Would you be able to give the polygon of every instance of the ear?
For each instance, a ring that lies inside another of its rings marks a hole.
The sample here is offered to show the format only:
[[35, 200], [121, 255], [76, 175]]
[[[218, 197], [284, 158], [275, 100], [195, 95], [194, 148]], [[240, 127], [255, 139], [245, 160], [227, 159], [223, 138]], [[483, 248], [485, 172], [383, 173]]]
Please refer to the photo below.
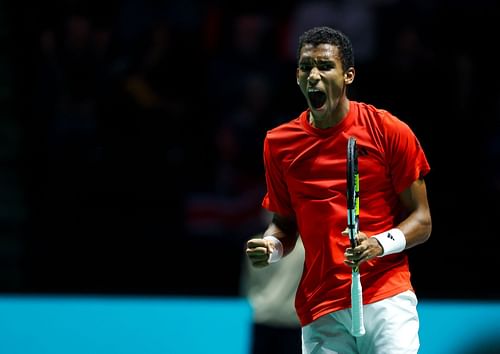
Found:
[[297, 67], [296, 72], [296, 81], [298, 85], [300, 84], [299, 77], [299, 70]]
[[354, 67], [349, 67], [344, 74], [344, 80], [346, 84], [347, 85], [351, 84], [354, 80], [355, 75], [355, 71]]

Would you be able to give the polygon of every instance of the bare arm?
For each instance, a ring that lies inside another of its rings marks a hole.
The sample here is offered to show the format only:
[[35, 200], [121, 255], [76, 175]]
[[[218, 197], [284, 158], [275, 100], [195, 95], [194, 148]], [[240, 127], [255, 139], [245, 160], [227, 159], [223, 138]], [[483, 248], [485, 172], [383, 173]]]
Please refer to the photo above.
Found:
[[432, 228], [432, 224], [429, 205], [428, 203], [426, 187], [424, 180], [420, 179], [415, 181], [405, 190], [400, 194], [400, 198], [404, 205], [410, 212], [409, 216], [397, 226], [405, 234], [406, 240], [406, 250], [420, 244], [426, 242], [430, 236]]
[[[272, 221], [264, 233], [262, 237], [273, 236], [279, 240], [283, 246], [283, 255], [285, 256], [291, 252], [295, 246], [298, 236], [296, 223], [295, 219], [281, 216], [278, 214], [274, 214]], [[247, 246], [246, 253], [250, 260], [253, 266], [259, 267], [263, 267], [269, 264], [268, 260], [269, 256], [274, 250], [274, 245], [271, 241], [260, 238], [255, 238], [247, 241]]]

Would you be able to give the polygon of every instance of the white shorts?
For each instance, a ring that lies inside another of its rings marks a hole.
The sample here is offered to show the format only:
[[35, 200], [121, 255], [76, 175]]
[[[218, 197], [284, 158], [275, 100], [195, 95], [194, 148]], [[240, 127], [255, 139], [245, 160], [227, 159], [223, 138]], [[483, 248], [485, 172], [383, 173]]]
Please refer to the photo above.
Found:
[[409, 290], [392, 297], [364, 306], [364, 320], [366, 335], [359, 337], [353, 337], [350, 332], [351, 326], [351, 309], [340, 310], [323, 316], [308, 325], [302, 327], [302, 353], [307, 354], [416, 354], [420, 345], [418, 336], [419, 326], [419, 320], [417, 310], [417, 299], [415, 293]]

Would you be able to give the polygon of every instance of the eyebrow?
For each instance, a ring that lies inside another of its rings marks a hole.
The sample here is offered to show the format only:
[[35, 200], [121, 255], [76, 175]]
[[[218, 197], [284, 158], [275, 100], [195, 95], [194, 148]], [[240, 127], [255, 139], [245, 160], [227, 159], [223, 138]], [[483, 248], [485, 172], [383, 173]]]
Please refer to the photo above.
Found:
[[306, 63], [310, 62], [321, 63], [335, 63], [335, 60], [334, 60], [330, 58], [320, 58], [314, 59], [311, 57], [304, 57], [300, 59], [299, 63]]

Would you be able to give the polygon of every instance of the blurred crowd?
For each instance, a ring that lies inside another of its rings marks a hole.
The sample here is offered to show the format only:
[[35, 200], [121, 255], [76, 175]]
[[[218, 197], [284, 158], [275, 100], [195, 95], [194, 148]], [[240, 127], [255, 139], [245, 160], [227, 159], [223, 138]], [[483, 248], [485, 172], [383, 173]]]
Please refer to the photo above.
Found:
[[[93, 1], [62, 0], [45, 2], [21, 2], [8, 8], [12, 16], [3, 24], [11, 52], [3, 65], [13, 78], [1, 84], [10, 87], [9, 107], [1, 125], [3, 139], [2, 152], [0, 227], [0, 290], [14, 292], [136, 293], [233, 295], [237, 294], [245, 239], [263, 230], [266, 221], [260, 203], [265, 189], [261, 146], [266, 130], [296, 116], [307, 107], [295, 83], [297, 38], [303, 30], [316, 25], [331, 25], [349, 34], [355, 48], [357, 76], [349, 97], [390, 110], [413, 127], [429, 155], [432, 171], [429, 182], [430, 200], [434, 215], [434, 240], [415, 255], [415, 284], [424, 296], [453, 296], [457, 287], [436, 287], [424, 277], [430, 255], [450, 263], [479, 232], [484, 236], [477, 246], [493, 240], [485, 219], [495, 216], [500, 188], [500, 80], [493, 53], [497, 41], [494, 27], [500, 18], [494, 1], [306, 0], [267, 2], [133, 0]], [[500, 288], [480, 291], [472, 284], [460, 288], [464, 296], [499, 296]], [[458, 265], [456, 280], [473, 269]], [[451, 254], [443, 252], [452, 241], [457, 246]]]

